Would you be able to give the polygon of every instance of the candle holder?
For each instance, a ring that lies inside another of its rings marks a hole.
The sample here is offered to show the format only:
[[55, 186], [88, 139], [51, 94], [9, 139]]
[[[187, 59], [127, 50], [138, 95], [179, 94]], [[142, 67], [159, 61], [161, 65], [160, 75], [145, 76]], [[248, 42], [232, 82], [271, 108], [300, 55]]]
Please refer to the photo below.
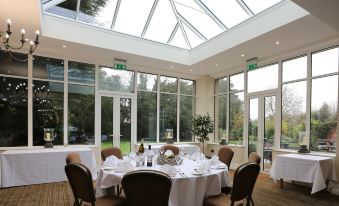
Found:
[[53, 148], [53, 141], [55, 136], [54, 135], [54, 129], [52, 128], [44, 128], [44, 139], [46, 142], [44, 146], [46, 148]]
[[173, 144], [174, 143], [173, 140], [173, 129], [166, 129], [165, 136], [167, 145], [168, 144]]

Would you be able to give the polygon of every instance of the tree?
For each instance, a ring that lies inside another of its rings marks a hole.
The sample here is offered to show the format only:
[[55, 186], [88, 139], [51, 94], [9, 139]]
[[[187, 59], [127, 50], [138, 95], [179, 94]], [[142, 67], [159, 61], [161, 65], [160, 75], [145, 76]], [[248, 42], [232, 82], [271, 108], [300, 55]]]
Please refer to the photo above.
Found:
[[[80, 9], [82, 13], [89, 15], [94, 16], [98, 15], [98, 12], [104, 7], [105, 7], [108, 0], [81, 0], [80, 3]], [[74, 11], [76, 9], [77, 5], [77, 0], [67, 0], [58, 5], [60, 7]]]
[[214, 131], [214, 123], [208, 113], [206, 114], [208, 115], [195, 115], [192, 120], [192, 131], [193, 135], [197, 136], [198, 141], [203, 143], [203, 153], [204, 151], [204, 141], [206, 140], [208, 141], [209, 139], [208, 134], [213, 133]]

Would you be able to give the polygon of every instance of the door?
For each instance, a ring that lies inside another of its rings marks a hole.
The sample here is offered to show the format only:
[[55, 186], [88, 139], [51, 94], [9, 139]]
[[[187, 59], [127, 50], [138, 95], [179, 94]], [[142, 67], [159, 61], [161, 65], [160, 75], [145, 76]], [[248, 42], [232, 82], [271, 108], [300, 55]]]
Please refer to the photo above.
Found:
[[248, 102], [248, 108], [247, 129], [248, 155], [252, 152], [257, 152], [262, 158], [261, 165], [262, 171], [269, 171], [272, 165], [272, 149], [275, 145], [276, 139], [275, 131], [276, 125], [276, 95], [272, 94], [264, 94], [262, 95], [251, 96], [247, 98]]
[[101, 149], [114, 146], [119, 147], [124, 155], [129, 154], [131, 150], [132, 134], [132, 97], [128, 97], [113, 95], [115, 96], [101, 96]]

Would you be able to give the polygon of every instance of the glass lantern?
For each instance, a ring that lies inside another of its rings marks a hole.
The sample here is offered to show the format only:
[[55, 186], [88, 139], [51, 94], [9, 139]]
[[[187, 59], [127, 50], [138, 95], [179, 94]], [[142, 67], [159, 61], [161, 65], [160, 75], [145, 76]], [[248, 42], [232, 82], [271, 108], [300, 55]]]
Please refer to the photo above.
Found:
[[54, 129], [52, 128], [44, 128], [44, 139], [46, 143], [45, 143], [44, 147], [47, 148], [53, 148], [53, 141], [55, 136], [54, 135]]

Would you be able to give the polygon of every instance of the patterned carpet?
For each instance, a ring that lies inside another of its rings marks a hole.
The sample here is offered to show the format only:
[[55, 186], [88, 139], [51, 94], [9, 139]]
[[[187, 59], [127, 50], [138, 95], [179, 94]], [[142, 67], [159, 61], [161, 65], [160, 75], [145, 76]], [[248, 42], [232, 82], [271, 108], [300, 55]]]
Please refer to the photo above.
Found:
[[[284, 184], [284, 188], [282, 191], [279, 187], [279, 183], [275, 184], [273, 182], [267, 175], [261, 174], [258, 179], [254, 191], [253, 198], [256, 206], [331, 206], [339, 205], [339, 196], [332, 195], [325, 191], [322, 191], [313, 195], [310, 194], [310, 188], [286, 183]], [[64, 206], [62, 205], [72, 206], [73, 202], [73, 197], [72, 192], [67, 182], [58, 183], [35, 185], [29, 186], [8, 188], [0, 190], [0, 206], [43, 206], [47, 205]]]

